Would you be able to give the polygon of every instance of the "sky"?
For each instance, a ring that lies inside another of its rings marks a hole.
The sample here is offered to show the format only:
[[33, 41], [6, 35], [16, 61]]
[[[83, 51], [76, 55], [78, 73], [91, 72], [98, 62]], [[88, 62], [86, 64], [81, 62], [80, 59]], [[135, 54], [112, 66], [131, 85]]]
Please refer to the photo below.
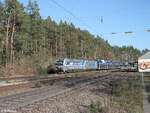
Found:
[[[96, 36], [96, 35], [100, 35], [104, 40], [108, 40], [109, 43], [114, 46], [114, 45], [121, 46], [125, 45], [127, 46], [132, 45], [136, 48], [141, 49], [139, 50], [147, 49], [145, 48], [150, 49], [150, 32], [145, 31], [149, 29], [150, 29], [150, 0], [54, 0], [55, 1], [66, 9], [70, 11], [75, 17], [74, 17], [68, 13], [62, 8], [58, 6], [53, 2], [52, 3], [53, 0], [37, 0], [40, 10], [40, 14], [44, 19], [50, 16], [54, 22], [55, 20], [58, 24], [60, 20], [66, 21], [70, 23], [71, 22], [78, 28], [82, 29], [83, 30], [87, 30], [92, 34]], [[26, 6], [28, 4], [28, 0], [18, 0]], [[126, 34], [123, 32], [127, 32], [129, 31], [133, 31], [133, 33], [131, 34]], [[103, 17], [103, 23], [101, 23], [101, 17]], [[112, 32], [114, 32], [117, 34], [112, 34]], [[35, 0], [30, 0], [33, 1]]]

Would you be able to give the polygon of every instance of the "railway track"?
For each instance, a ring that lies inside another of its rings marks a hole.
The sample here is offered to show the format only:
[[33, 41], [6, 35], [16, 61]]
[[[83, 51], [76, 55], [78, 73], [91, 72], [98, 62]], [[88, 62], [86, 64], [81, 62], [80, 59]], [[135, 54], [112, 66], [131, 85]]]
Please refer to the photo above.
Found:
[[111, 74], [107, 74], [95, 76], [90, 76], [86, 78], [80, 78], [80, 79], [67, 82], [62, 83], [57, 85], [45, 87], [46, 88], [42, 88], [31, 91], [26, 92], [17, 94], [4, 97], [0, 98], [0, 113], [3, 111], [8, 110], [15, 110], [33, 103], [38, 102], [44, 100], [48, 98], [55, 97], [59, 95], [67, 93], [72, 91], [77, 90], [81, 88], [97, 82], [99, 81], [103, 81], [103, 80], [112, 78], [116, 75], [112, 73]]
[[[39, 76], [29, 77], [21, 78], [23, 77], [19, 78], [8, 78], [0, 79], [0, 92], [2, 92], [18, 89], [27, 88], [31, 86], [32, 87], [34, 87], [35, 83], [39, 81], [41, 82], [45, 82], [49, 81], [47, 82], [53, 81], [57, 82], [69, 80], [74, 79], [78, 79], [82, 77], [85, 77], [93, 74], [87, 74], [87, 75], [83, 73], [83, 75], [78, 76], [74, 76], [70, 75], [73, 73], [66, 75], [68, 76], [61, 74], [61, 76]], [[106, 73], [108, 72], [104, 72], [101, 74]]]
[[60, 77], [62, 76], [57, 77], [59, 76], [55, 76], [51, 75], [53, 76], [39, 76], [27, 77], [23, 77], [9, 78], [0, 78], [0, 83], [1, 81], [5, 81], [18, 80], [22, 80], [33, 81], [37, 81], [42, 80], [51, 79], [64, 78], [64, 76]]
[[77, 79], [80, 77], [73, 78], [75, 77], [56, 77], [58, 78], [53, 78], [43, 79], [39, 79], [32, 81], [21, 82], [16, 84], [14, 83], [2, 85], [0, 87], [0, 92], [5, 92], [10, 91], [11, 92], [13, 90], [18, 90], [24, 88], [29, 88], [34, 87], [37, 82], [45, 83], [49, 82], [58, 83], [62, 81], [63, 83], [63, 81], [67, 81], [73, 79]]
[[1, 81], [5, 81], [18, 80], [24, 80], [33, 81], [37, 80], [50, 79], [63, 78], [65, 74], [60, 74], [62, 73], [58, 74], [53, 74], [43, 75], [37, 76], [39, 75], [29, 76], [15, 77], [0, 77], [0, 83]]
[[[0, 82], [3, 81], [16, 80], [24, 80], [33, 81], [38, 79], [39, 80], [48, 79], [52, 79], [61, 78], [62, 76], [62, 78], [66, 75], [62, 73], [58, 73], [60, 74], [50, 74], [46, 75], [42, 76], [44, 75], [39, 76], [35, 75], [33, 76], [29, 76], [15, 77], [0, 77]], [[79, 72], [73, 72], [68, 74], [71, 75], [73, 73], [77, 73], [78, 75]], [[115, 72], [115, 70], [110, 70], [113, 72]], [[117, 69], [116, 71], [118, 71]], [[83, 72], [85, 72], [84, 70]], [[82, 72], [80, 72], [80, 73], [81, 73]]]

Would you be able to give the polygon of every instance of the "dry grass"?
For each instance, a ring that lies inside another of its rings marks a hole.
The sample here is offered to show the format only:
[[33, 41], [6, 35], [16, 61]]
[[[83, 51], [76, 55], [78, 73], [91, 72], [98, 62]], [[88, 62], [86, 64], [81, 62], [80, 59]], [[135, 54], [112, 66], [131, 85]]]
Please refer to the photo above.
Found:
[[141, 78], [139, 74], [137, 73], [131, 76], [129, 76], [125, 79], [120, 81], [113, 86], [112, 95], [112, 102], [116, 104], [112, 104], [118, 107], [119, 109], [119, 111], [121, 111], [125, 113], [141, 113], [143, 112], [142, 107], [143, 109], [143, 102], [142, 89]]

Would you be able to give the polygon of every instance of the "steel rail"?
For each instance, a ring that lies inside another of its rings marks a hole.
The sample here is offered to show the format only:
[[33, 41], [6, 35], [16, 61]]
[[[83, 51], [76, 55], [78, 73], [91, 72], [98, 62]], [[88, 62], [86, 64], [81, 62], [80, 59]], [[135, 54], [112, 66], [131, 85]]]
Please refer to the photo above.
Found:
[[[14, 95], [12, 95], [0, 98], [0, 102], [4, 102], [3, 106], [0, 105], [1, 107], [0, 108], [5, 110], [6, 109], [13, 110], [17, 109], [21, 107], [28, 106], [26, 105], [32, 104], [39, 101], [44, 100], [48, 98], [56, 97], [57, 96], [71, 91], [76, 90], [91, 84], [98, 82], [99, 80], [103, 80], [109, 78], [114, 74], [106, 74], [104, 75], [91, 77], [91, 76], [85, 79], [85, 77], [83, 80], [83, 78], [79, 80], [76, 80], [72, 82], [62, 84], [60, 84], [65, 86], [66, 87], [54, 93], [49, 93], [48, 91], [57, 87], [61, 85], [55, 86], [50, 86], [45, 88], [41, 88], [33, 91], [29, 91], [27, 92]], [[6, 102], [6, 106], [4, 101], [10, 101], [11, 104], [11, 102], [14, 104], [9, 105], [8, 106]], [[33, 98], [31, 99], [25, 97], [30, 97], [28, 96], [33, 96]], [[20, 98], [23, 100], [16, 100]], [[35, 94], [37, 97], [34, 98]], [[45, 93], [46, 92], [48, 93]]]

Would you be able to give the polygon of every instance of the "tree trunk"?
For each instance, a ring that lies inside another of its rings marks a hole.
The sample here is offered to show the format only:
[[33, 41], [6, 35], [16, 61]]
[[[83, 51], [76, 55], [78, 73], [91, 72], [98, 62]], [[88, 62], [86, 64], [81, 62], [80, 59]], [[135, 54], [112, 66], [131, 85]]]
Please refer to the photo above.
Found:
[[8, 64], [9, 60], [8, 47], [9, 33], [10, 19], [10, 17], [8, 17], [7, 26], [6, 34], [5, 43], [5, 49], [6, 55], [5, 53], [6, 57], [6, 66]]
[[70, 36], [69, 40], [70, 38], [69, 43], [70, 41], [69, 50], [69, 58], [71, 58], [71, 48], [72, 44], [71, 46], [72, 39], [71, 41], [72, 34], [71, 36], [71, 29], [70, 32]]
[[98, 47], [96, 45], [95, 55], [94, 57], [96, 60], [97, 56], [97, 51]]
[[51, 52], [51, 59], [53, 56], [53, 48], [51, 44], [50, 48]]
[[10, 61], [13, 65], [14, 61], [13, 58], [14, 60], [14, 46], [13, 48], [14, 40], [15, 28], [15, 18], [16, 18], [14, 14], [14, 21], [12, 30], [11, 39], [11, 50]]
[[56, 37], [56, 43], [55, 44], [56, 48], [55, 46], [56, 54], [56, 59], [57, 57], [57, 47], [58, 49], [57, 44], [57, 35]]
[[37, 47], [37, 40], [35, 38], [35, 54], [38, 55], [37, 50], [38, 52]]

